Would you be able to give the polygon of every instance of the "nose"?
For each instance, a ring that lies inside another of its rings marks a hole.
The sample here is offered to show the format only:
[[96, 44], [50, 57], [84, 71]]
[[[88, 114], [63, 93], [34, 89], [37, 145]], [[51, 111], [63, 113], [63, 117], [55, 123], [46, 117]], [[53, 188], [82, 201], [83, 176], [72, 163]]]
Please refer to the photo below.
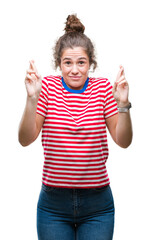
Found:
[[78, 74], [78, 68], [76, 64], [73, 64], [73, 65], [71, 70], [72, 74], [76, 75], [74, 74]]

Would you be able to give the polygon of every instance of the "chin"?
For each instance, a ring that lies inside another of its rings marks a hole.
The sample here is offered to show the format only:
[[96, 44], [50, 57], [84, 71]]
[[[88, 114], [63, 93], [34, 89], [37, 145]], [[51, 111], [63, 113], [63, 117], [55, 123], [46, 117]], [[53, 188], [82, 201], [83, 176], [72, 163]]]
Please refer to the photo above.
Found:
[[78, 84], [73, 84], [69, 87], [76, 90], [80, 90], [84, 87]]

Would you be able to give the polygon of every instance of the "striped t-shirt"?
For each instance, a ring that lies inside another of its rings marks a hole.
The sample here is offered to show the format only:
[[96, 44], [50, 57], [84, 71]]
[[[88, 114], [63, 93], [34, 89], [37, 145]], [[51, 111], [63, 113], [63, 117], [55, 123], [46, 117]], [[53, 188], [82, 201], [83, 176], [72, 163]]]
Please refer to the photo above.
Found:
[[43, 79], [42, 84], [42, 88], [37, 107], [37, 113], [45, 117], [45, 119], [42, 130], [42, 143], [44, 150], [44, 155], [45, 159], [43, 167], [43, 175], [42, 180], [43, 184], [54, 187], [75, 188], [87, 188], [102, 187], [109, 184], [109, 180], [106, 168], [106, 163], [108, 156], [108, 150], [106, 126], [105, 119], [112, 116], [117, 113], [117, 105], [113, 97], [111, 83], [105, 78], [88, 78], [82, 90], [75, 90], [68, 88], [68, 87], [61, 76], [48, 76]]

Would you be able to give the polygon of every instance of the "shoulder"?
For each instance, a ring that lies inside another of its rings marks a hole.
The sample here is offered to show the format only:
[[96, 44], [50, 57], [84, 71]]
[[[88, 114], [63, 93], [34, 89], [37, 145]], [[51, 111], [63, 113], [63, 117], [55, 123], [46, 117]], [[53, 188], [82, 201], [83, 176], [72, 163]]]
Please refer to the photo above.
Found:
[[109, 80], [107, 78], [101, 77], [89, 77], [89, 79], [92, 83], [96, 83], [107, 84], [105, 83]]
[[111, 86], [111, 84], [107, 78], [101, 77], [97, 77], [93, 78], [95, 77], [91, 77], [89, 78], [90, 84], [91, 85], [95, 87], [95, 86], [102, 89], [104, 88], [105, 89], [109, 87], [107, 86]]
[[57, 76], [49, 75], [42, 78], [42, 85], [48, 88], [53, 86], [57, 86], [56, 87], [60, 85], [61, 83], [61, 76], [59, 75]]
[[43, 77], [43, 81], [47, 82], [48, 84], [51, 83], [55, 82], [56, 83], [60, 83], [61, 81], [61, 76], [59, 75], [56, 76], [50, 75]]

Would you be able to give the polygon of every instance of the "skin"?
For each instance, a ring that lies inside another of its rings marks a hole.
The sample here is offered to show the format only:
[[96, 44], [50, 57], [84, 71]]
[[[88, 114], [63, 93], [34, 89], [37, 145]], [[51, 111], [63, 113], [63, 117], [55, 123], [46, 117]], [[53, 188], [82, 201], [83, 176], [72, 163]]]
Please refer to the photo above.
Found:
[[65, 49], [61, 57], [61, 61], [60, 68], [62, 72], [62, 76], [63, 76], [65, 82], [69, 88], [78, 90], [82, 89], [88, 77], [89, 68], [90, 68], [89, 60], [88, 56], [84, 50], [80, 47], [76, 47], [72, 49], [71, 48]]
[[41, 89], [41, 85], [42, 79], [40, 75], [39, 75], [35, 65], [34, 60], [30, 61], [29, 69], [27, 71], [25, 79], [25, 83], [27, 94], [25, 109], [20, 123], [18, 136], [20, 144], [23, 146], [27, 146], [33, 142], [35, 141], [35, 140], [38, 136], [41, 130], [44, 121], [44, 117], [36, 113], [37, 105], [38, 100]]
[[[41, 130], [44, 121], [44, 117], [36, 113], [37, 105], [38, 100], [41, 89], [41, 77], [38, 73], [34, 61], [32, 60], [26, 74], [25, 82], [27, 93], [27, 97], [26, 104], [23, 116], [20, 123], [19, 130], [19, 141], [22, 146], [26, 146], [32, 143], [38, 136]], [[61, 59], [60, 69], [61, 69], [64, 80], [69, 88], [78, 90], [82, 89], [86, 80], [87, 80], [89, 68], [90, 68], [89, 59], [85, 51], [80, 47], [76, 47], [72, 49], [70, 48], [64, 50]], [[119, 113], [113, 116], [106, 119], [106, 124], [109, 131], [113, 139], [119, 146], [123, 148], [127, 148], [131, 144], [132, 138], [132, 126], [129, 112], [125, 113]], [[129, 102], [128, 98], [129, 88], [128, 84], [126, 80], [123, 66], [120, 66], [119, 72], [118, 72], [116, 80], [113, 87], [113, 95], [119, 107], [123, 107], [128, 106]]]

